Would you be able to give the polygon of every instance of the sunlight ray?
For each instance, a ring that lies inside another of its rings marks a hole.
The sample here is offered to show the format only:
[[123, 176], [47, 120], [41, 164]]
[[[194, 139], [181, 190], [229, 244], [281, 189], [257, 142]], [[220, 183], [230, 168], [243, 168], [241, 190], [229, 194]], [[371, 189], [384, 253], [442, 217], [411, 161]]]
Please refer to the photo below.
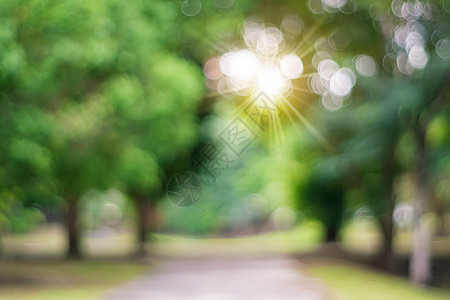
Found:
[[315, 23], [308, 31], [303, 37], [302, 41], [295, 47], [293, 52], [296, 53], [301, 49], [309, 38], [323, 25], [324, 25], [324, 23], [320, 21], [325, 17], [321, 17], [323, 18], [318, 19]]
[[317, 95], [316, 96], [318, 95], [314, 92], [308, 89], [297, 87], [294, 86], [293, 89], [297, 91], [308, 93], [313, 95]]
[[300, 120], [310, 132], [317, 140], [321, 145], [325, 147], [325, 149], [330, 151], [334, 150], [334, 148], [322, 134], [304, 117], [293, 105], [289, 103], [289, 101], [285, 98], [283, 98], [284, 102], [291, 108], [293, 112]]

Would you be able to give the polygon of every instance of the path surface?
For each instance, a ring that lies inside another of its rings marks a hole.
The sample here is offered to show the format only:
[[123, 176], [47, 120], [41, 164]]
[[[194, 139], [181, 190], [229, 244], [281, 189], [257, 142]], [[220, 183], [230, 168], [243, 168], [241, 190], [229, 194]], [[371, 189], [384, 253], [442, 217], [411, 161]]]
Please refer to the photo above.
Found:
[[144, 275], [109, 292], [105, 296], [105, 300], [133, 299], [170, 300], [176, 299], [215, 300], [230, 300], [251, 299], [272, 300], [276, 299], [329, 300], [324, 286], [317, 280], [306, 276], [301, 273], [301, 265], [296, 261], [286, 258], [249, 259], [245, 258], [227, 259], [216, 259], [175, 260], [161, 262], [153, 268], [151, 273]]

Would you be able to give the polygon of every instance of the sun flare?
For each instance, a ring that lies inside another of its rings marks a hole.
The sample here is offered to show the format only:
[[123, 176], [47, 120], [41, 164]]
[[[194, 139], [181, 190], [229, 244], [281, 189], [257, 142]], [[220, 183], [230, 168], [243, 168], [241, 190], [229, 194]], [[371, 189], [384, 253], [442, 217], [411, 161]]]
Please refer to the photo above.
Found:
[[265, 28], [255, 23], [246, 23], [243, 36], [245, 44], [222, 54], [220, 57], [215, 57], [208, 60], [204, 66], [204, 70], [207, 77], [211, 80], [216, 81], [215, 89], [224, 94], [232, 92], [241, 95], [249, 95], [263, 92], [270, 96], [274, 97], [289, 94], [292, 89], [292, 80], [301, 77], [303, 70], [303, 63], [299, 56], [294, 53], [287, 52], [283, 47], [285, 43], [283, 35], [281, 31], [274, 27], [269, 27]]

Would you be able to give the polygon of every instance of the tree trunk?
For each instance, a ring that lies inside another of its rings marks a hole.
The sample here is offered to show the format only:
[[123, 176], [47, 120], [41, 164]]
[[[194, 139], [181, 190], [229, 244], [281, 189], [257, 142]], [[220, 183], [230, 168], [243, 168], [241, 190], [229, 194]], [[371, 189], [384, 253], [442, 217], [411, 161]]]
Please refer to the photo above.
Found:
[[426, 126], [420, 127], [416, 130], [416, 137], [418, 149], [418, 163], [417, 186], [417, 196], [414, 202], [414, 222], [412, 246], [410, 258], [410, 278], [415, 284], [420, 285], [429, 284], [431, 277], [431, 267], [430, 238], [430, 234], [429, 230], [424, 223], [422, 218], [428, 207], [429, 197], [427, 187], [427, 165], [426, 138]]
[[[160, 219], [160, 216], [157, 208], [157, 204], [156, 201], [151, 201], [151, 199], [150, 198], [148, 205], [148, 214], [149, 218], [148, 223], [148, 233], [152, 233], [158, 231]], [[150, 236], [150, 240], [151, 238], [153, 236]], [[149, 237], [148, 235], [147, 233], [147, 237]]]
[[441, 237], [443, 237], [447, 235], [448, 234], [447, 230], [446, 217], [446, 205], [442, 201], [436, 200], [435, 211], [435, 212], [437, 219], [437, 235]]
[[337, 240], [338, 230], [338, 226], [336, 225], [328, 225], [326, 229], [326, 242], [336, 242]]
[[138, 245], [136, 256], [139, 257], [143, 257], [147, 255], [146, 243], [147, 241], [147, 236], [149, 232], [149, 214], [150, 204], [149, 200], [145, 197], [140, 196], [136, 197], [137, 215], [138, 219], [137, 224], [137, 241]]
[[393, 266], [391, 265], [393, 256], [392, 254], [393, 250], [393, 237], [394, 229], [392, 217], [392, 212], [390, 209], [385, 216], [378, 218], [378, 223], [380, 224], [383, 241], [382, 247], [379, 252], [375, 258], [375, 263], [377, 266], [387, 270]]
[[380, 226], [383, 239], [383, 245], [375, 260], [376, 265], [384, 269], [388, 270], [393, 267], [393, 247], [394, 229], [393, 214], [396, 202], [395, 193], [395, 181], [398, 171], [395, 155], [395, 142], [398, 137], [396, 137], [391, 143], [383, 163], [383, 172], [385, 175], [385, 180], [384, 185], [386, 186], [385, 197], [383, 201], [387, 201], [385, 204], [385, 213], [377, 218], [378, 222]]
[[77, 222], [78, 215], [77, 200], [76, 198], [69, 198], [67, 204], [66, 220], [67, 224], [68, 243], [68, 247], [67, 258], [72, 259], [77, 259], [81, 258], [80, 248], [79, 241], [79, 230]]

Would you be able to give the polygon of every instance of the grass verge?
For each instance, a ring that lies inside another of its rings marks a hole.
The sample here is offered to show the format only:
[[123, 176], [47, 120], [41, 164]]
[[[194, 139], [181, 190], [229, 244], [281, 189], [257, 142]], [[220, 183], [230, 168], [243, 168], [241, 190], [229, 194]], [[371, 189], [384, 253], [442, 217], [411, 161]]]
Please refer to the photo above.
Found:
[[24, 262], [0, 261], [0, 300], [7, 300], [13, 299], [24, 300], [41, 300], [65, 299], [63, 300], [81, 299], [85, 300], [92, 299], [97, 299], [103, 295], [106, 291], [136, 276], [148, 271], [148, 266], [127, 262], [62, 261], [54, 262]]
[[308, 275], [321, 279], [330, 288], [335, 300], [380, 300], [378, 299], [389, 300], [407, 299], [410, 300], [439, 300], [450, 299], [450, 291], [431, 288], [423, 289], [412, 285], [407, 280], [403, 278], [382, 273], [362, 267], [338, 261], [331, 260], [327, 260], [319, 263], [315, 263], [308, 264], [307, 271]]

